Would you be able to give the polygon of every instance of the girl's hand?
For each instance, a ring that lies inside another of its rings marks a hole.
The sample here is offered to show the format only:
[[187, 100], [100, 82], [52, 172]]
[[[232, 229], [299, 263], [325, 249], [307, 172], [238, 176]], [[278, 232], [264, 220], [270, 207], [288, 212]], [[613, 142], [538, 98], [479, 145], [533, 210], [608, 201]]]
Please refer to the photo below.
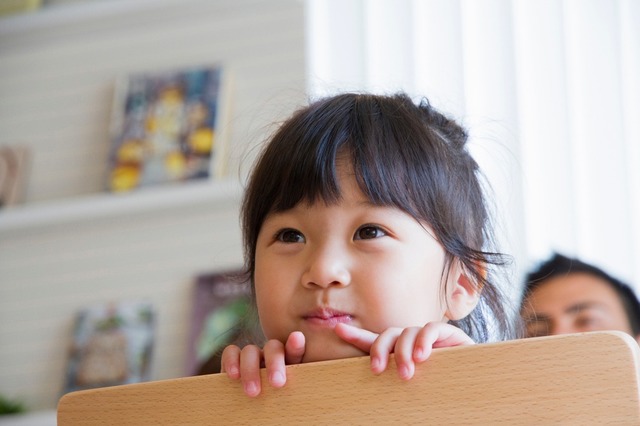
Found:
[[379, 374], [386, 369], [390, 353], [394, 353], [396, 363], [399, 376], [407, 381], [413, 377], [415, 370], [415, 363], [423, 362], [430, 357], [433, 348], [447, 347], [474, 344], [473, 340], [461, 330], [453, 325], [441, 322], [431, 322], [422, 327], [390, 328], [379, 334], [360, 328], [344, 324], [338, 324], [335, 329], [336, 334], [345, 341], [370, 354], [371, 360], [371, 368], [374, 374]]
[[255, 345], [248, 345], [241, 349], [235, 345], [228, 346], [223, 350], [221, 362], [221, 372], [225, 372], [232, 379], [241, 380], [245, 394], [251, 397], [257, 396], [261, 391], [260, 369], [262, 366], [266, 367], [268, 380], [270, 385], [277, 388], [284, 386], [286, 379], [285, 364], [296, 364], [301, 362], [305, 349], [305, 338], [301, 332], [292, 332], [288, 337], [285, 344], [277, 340], [269, 340], [262, 349]]

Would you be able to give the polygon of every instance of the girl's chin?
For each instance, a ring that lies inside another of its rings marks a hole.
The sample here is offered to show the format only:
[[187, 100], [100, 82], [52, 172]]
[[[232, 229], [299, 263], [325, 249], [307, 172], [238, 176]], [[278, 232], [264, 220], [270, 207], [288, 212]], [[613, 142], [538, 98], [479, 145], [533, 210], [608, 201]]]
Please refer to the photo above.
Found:
[[369, 354], [345, 342], [340, 340], [339, 342], [333, 341], [329, 342], [325, 341], [307, 341], [305, 352], [302, 361], [303, 363], [348, 358], [367, 355]]

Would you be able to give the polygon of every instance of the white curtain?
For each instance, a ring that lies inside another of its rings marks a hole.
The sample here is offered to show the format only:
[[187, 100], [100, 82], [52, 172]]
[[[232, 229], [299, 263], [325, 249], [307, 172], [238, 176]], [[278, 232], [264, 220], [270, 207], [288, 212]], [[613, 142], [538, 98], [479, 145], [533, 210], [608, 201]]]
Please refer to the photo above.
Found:
[[459, 119], [470, 130], [472, 151], [493, 187], [503, 249], [515, 257], [514, 280], [520, 284], [524, 272], [555, 250], [594, 263], [640, 290], [640, 0], [307, 0], [308, 88], [313, 97], [349, 90], [390, 93], [401, 89], [416, 97], [427, 96], [435, 106]]

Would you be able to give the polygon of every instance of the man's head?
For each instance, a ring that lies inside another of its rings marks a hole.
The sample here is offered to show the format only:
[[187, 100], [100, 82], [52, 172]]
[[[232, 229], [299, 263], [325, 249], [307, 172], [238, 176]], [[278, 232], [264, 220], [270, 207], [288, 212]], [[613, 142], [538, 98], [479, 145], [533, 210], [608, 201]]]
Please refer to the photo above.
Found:
[[632, 289], [625, 284], [596, 267], [574, 258], [569, 258], [559, 254], [555, 254], [527, 275], [520, 312], [525, 324], [525, 333], [527, 337], [562, 334], [601, 330], [618, 330], [626, 332], [640, 341], [640, 304]]

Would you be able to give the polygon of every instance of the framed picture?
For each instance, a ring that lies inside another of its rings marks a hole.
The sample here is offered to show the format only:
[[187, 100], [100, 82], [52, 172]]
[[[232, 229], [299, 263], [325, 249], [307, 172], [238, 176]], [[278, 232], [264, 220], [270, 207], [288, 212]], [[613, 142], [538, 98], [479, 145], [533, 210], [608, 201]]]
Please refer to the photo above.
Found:
[[242, 281], [238, 271], [204, 274], [195, 277], [193, 298], [191, 327], [189, 337], [186, 375], [192, 375], [211, 374], [220, 372], [220, 356], [223, 349], [230, 344], [235, 344], [241, 347], [249, 343], [260, 343], [262, 336], [253, 307], [248, 283]]
[[224, 176], [227, 161], [226, 146], [228, 142], [226, 134], [227, 122], [226, 114], [229, 107], [229, 75], [218, 65], [185, 69], [134, 74], [121, 77], [117, 82], [110, 129], [111, 135], [107, 186], [110, 191], [122, 192], [153, 185], [202, 179], [217, 178]]
[[154, 337], [155, 314], [150, 302], [128, 301], [91, 306], [79, 311], [75, 319], [71, 347], [68, 360], [64, 392], [146, 381], [150, 379], [150, 367]]

